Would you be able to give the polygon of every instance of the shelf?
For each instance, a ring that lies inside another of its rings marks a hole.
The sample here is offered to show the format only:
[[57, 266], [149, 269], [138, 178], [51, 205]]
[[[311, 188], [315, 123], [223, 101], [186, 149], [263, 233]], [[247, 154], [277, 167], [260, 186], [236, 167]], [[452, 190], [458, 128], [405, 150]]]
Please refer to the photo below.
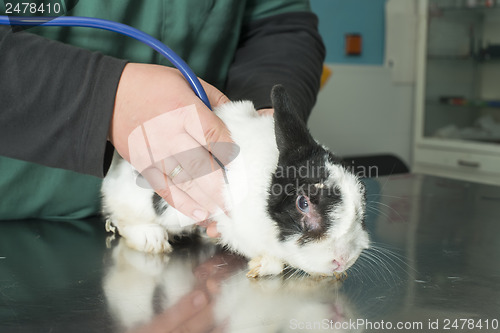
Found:
[[435, 55], [429, 54], [428, 56], [427, 54], [427, 59], [432, 60], [460, 61], [476, 61], [476, 60], [473, 56], [467, 55]]
[[472, 61], [478, 63], [485, 63], [500, 62], [500, 57], [498, 56], [493, 57], [489, 56], [477, 55], [446, 55], [430, 54], [428, 55], [427, 56], [427, 60], [444, 61], [458, 61], [462, 62], [467, 61]]
[[416, 147], [424, 149], [431, 149], [443, 151], [455, 152], [459, 152], [471, 154], [484, 154], [494, 156], [500, 156], [500, 145], [496, 144], [484, 143], [479, 143], [474, 141], [464, 140], [458, 140], [452, 139], [440, 138], [429, 136], [424, 136], [416, 140], [415, 144]]
[[489, 100], [471, 99], [467, 99], [460, 97], [441, 97], [440, 100], [427, 100], [425, 105], [435, 106], [458, 107], [463, 107], [484, 108], [491, 108], [500, 109], [500, 100]]
[[469, 137], [449, 137], [429, 136], [424, 136], [424, 138], [429, 139], [444, 140], [449, 141], [453, 141], [461, 143], [467, 142], [470, 143], [482, 144], [493, 145], [500, 147], [500, 137], [496, 138], [474, 137], [473, 136]]
[[452, 13], [463, 13], [486, 14], [498, 11], [500, 11], [500, 5], [496, 5], [489, 7], [482, 5], [471, 6], [463, 5], [451, 5], [443, 6], [431, 5], [429, 8], [429, 15], [433, 17], [443, 12]]

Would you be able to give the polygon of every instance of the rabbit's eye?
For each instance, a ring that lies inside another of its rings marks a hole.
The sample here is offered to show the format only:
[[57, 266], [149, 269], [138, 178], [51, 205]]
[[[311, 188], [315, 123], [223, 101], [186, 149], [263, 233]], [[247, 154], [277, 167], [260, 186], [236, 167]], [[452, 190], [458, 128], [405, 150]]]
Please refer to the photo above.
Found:
[[296, 203], [296, 207], [301, 211], [305, 213], [308, 213], [309, 209], [309, 203], [308, 199], [305, 196], [301, 195], [297, 197]]

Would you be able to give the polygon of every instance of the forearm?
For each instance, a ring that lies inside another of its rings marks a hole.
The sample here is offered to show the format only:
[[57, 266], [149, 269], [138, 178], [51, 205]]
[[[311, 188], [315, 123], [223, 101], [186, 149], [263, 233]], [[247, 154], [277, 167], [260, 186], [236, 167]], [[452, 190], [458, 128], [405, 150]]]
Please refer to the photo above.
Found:
[[307, 12], [295, 12], [273, 16], [252, 22], [245, 26], [242, 32], [241, 41], [233, 63], [230, 69], [226, 86], [226, 93], [230, 99], [251, 99], [255, 104], [257, 109], [267, 108], [271, 107], [270, 92], [273, 85], [282, 83], [287, 89], [302, 118], [306, 121], [316, 100], [325, 53], [325, 49], [317, 28], [317, 19], [314, 14]]
[[107, 168], [106, 141], [113, 109], [116, 91], [122, 70], [127, 62], [22, 32], [14, 33], [7, 27], [0, 27], [0, 72], [2, 76], [0, 83], [0, 155], [11, 157], [49, 166], [61, 168], [102, 177]]

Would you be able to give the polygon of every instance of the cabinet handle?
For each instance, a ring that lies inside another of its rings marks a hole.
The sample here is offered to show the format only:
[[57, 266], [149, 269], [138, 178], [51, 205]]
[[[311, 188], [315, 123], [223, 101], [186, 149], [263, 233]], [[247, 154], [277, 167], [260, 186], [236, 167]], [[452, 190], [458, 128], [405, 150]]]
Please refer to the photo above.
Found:
[[478, 162], [462, 160], [458, 160], [457, 163], [460, 166], [472, 168], [478, 168], [480, 167], [480, 163]]

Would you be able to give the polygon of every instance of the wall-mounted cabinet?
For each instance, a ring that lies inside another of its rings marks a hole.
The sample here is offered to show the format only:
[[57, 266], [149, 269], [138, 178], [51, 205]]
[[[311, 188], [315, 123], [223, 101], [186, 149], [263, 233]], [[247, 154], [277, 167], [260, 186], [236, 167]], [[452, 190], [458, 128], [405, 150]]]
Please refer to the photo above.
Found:
[[413, 155], [413, 172], [430, 174], [467, 180], [500, 185], [500, 6], [493, 1], [466, 1], [420, 0], [419, 5], [419, 21], [417, 65], [415, 141]]

